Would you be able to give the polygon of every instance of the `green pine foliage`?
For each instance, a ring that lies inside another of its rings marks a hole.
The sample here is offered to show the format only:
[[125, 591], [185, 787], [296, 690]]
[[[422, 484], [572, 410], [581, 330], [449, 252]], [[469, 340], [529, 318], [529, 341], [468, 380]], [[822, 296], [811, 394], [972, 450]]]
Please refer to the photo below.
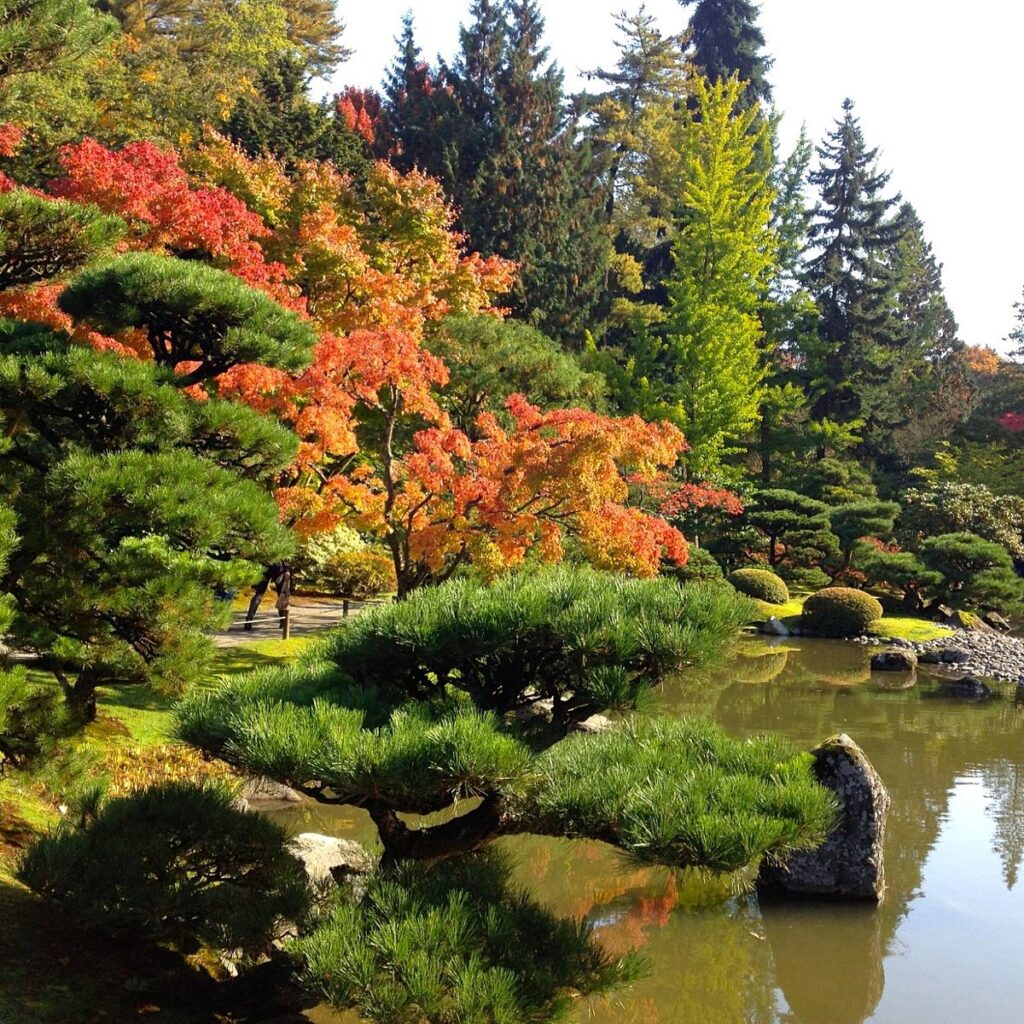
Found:
[[634, 580], [571, 565], [512, 574], [487, 587], [470, 580], [456, 580], [403, 602], [362, 615], [328, 641], [320, 652], [358, 679], [396, 694], [401, 699], [431, 699], [453, 687], [467, 694], [478, 708], [504, 713], [552, 699], [556, 724], [564, 728], [605, 708], [629, 709], [664, 675], [687, 664], [698, 664], [723, 650], [748, 615], [747, 603], [721, 588], [695, 587], [681, 589], [667, 579]]
[[587, 923], [557, 917], [509, 883], [510, 866], [493, 851], [451, 861], [443, 871], [411, 862], [371, 877], [363, 894], [342, 902], [290, 951], [299, 963], [304, 985], [340, 1010], [357, 1008], [362, 1019], [379, 1024], [401, 1024], [413, 1020], [442, 1024], [537, 1024], [567, 1018], [577, 996], [596, 996], [633, 981], [643, 972], [643, 963], [635, 954], [616, 959], [603, 951]]
[[920, 557], [925, 567], [942, 577], [941, 591], [943, 599], [959, 607], [990, 608], [1006, 612], [1018, 610], [1024, 600], [1024, 583], [1015, 571], [1012, 559], [1002, 546], [971, 533], [962, 532], [925, 538], [920, 547]]
[[33, 283], [77, 270], [111, 250], [127, 231], [126, 225], [118, 218], [103, 215], [96, 208], [62, 200], [45, 198], [26, 189], [14, 189], [0, 196], [0, 290]]
[[536, 809], [546, 833], [601, 839], [624, 850], [640, 862], [704, 867], [719, 872], [735, 871], [765, 854], [779, 857], [792, 850], [812, 848], [822, 843], [835, 822], [835, 800], [820, 786], [810, 784], [810, 755], [797, 753], [788, 743], [772, 736], [736, 742], [712, 723], [665, 720], [627, 722], [623, 728], [595, 739], [577, 736], [553, 747], [540, 762], [545, 777], [536, 797]]
[[250, 288], [234, 275], [202, 264], [145, 253], [132, 253], [78, 275], [59, 296], [61, 310], [110, 334], [134, 328], [145, 330], [156, 363], [173, 369], [185, 361], [199, 364], [174, 380], [183, 387], [207, 380], [241, 363], [261, 363], [286, 369], [300, 369], [309, 362], [316, 335], [310, 326], [260, 292]]
[[754, 500], [744, 511], [743, 525], [757, 532], [765, 543], [769, 564], [773, 567], [779, 566], [787, 559], [813, 563], [838, 550], [838, 542], [831, 530], [828, 508], [824, 503], [795, 492], [782, 489], [769, 489], [756, 492]]
[[0, 592], [10, 594], [15, 612], [7, 640], [14, 648], [36, 653], [56, 676], [77, 718], [91, 718], [98, 684], [147, 680], [177, 691], [200, 672], [211, 651], [204, 632], [228, 613], [215, 594], [236, 589], [258, 575], [258, 566], [290, 552], [292, 538], [279, 524], [276, 505], [258, 481], [283, 467], [294, 456], [296, 438], [254, 412], [214, 400], [202, 404], [188, 399], [151, 364], [64, 346], [52, 335], [44, 352], [0, 357], [0, 400], [11, 437], [6, 449], [0, 452], [0, 489], [17, 518], [18, 544], [3, 573]]
[[894, 502], [862, 501], [837, 506], [829, 511], [830, 528], [838, 539], [842, 559], [839, 571], [845, 571], [854, 561], [854, 555], [860, 541], [870, 537], [885, 541], [891, 539], [901, 507]]
[[482, 411], [502, 415], [505, 400], [514, 393], [526, 394], [532, 404], [544, 409], [570, 406], [601, 410], [605, 403], [606, 385], [602, 375], [585, 371], [575, 356], [533, 327], [513, 320], [499, 320], [489, 316], [453, 316], [445, 320], [428, 341], [429, 349], [444, 360], [449, 372], [449, 382], [442, 395], [442, 401], [458, 427], [471, 436], [476, 436], [476, 419]]
[[306, 911], [308, 900], [306, 876], [300, 862], [287, 851], [285, 830], [262, 815], [237, 810], [231, 791], [213, 784], [169, 783], [82, 809], [79, 815], [70, 814], [55, 831], [39, 840], [25, 852], [18, 866], [18, 878], [45, 899], [58, 904], [79, 923], [127, 942], [143, 940], [170, 944], [185, 954], [206, 947], [255, 957], [268, 951], [282, 921], [298, 921]]

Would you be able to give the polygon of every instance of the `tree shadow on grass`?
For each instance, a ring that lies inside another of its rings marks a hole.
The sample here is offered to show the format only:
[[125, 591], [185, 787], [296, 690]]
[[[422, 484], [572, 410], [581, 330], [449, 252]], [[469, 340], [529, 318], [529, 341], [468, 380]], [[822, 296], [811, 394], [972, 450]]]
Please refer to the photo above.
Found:
[[108, 1024], [147, 1019], [162, 1024], [255, 1024], [266, 1021], [301, 1023], [304, 1019], [297, 1010], [289, 1014], [273, 996], [288, 982], [282, 973], [271, 986], [263, 979], [217, 981], [205, 970], [172, 951], [136, 941], [122, 942], [79, 928], [57, 909], [15, 883], [0, 879], [0, 964], [0, 1020], [25, 1024]]

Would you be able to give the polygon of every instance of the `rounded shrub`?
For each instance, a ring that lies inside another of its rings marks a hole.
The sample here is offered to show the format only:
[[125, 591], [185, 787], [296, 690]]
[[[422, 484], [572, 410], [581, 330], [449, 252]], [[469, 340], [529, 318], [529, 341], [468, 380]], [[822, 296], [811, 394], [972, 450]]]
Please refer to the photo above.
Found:
[[705, 549], [691, 546], [686, 564], [680, 567], [673, 564], [666, 564], [665, 572], [680, 583], [721, 583], [724, 579], [724, 572], [715, 558]]
[[790, 597], [787, 585], [778, 575], [766, 570], [751, 568], [735, 570], [729, 575], [728, 579], [735, 589], [748, 596], [772, 604], [779, 605], [787, 603]]
[[878, 600], [865, 592], [851, 588], [833, 587], [821, 590], [805, 602], [802, 614], [802, 623], [804, 627], [822, 636], [837, 638], [851, 637], [861, 635], [876, 621], [882, 618], [883, 609]]
[[395, 590], [397, 585], [393, 562], [386, 554], [371, 550], [358, 550], [338, 553], [329, 559], [323, 566], [323, 583], [334, 594], [354, 598], [367, 598]]

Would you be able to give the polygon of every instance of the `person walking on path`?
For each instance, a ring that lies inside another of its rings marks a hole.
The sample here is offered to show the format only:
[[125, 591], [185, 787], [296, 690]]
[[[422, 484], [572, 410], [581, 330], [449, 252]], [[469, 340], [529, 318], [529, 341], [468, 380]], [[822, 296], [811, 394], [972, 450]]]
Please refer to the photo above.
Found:
[[262, 600], [268, 589], [272, 584], [277, 595], [276, 606], [283, 627], [284, 619], [290, 603], [291, 577], [291, 566], [286, 562], [279, 562], [266, 567], [262, 578], [256, 586], [248, 608], [244, 627], [246, 631], [252, 631], [252, 624]]

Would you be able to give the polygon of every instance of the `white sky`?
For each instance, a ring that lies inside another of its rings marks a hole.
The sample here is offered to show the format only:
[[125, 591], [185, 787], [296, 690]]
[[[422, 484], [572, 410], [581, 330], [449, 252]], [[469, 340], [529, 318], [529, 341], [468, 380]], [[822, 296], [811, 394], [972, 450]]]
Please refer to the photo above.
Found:
[[[917, 209], [944, 269], [946, 290], [966, 342], [1003, 348], [1024, 283], [1024, 203], [1021, 198], [1024, 139], [1019, 94], [1024, 5], [1013, 0], [797, 0], [762, 0], [761, 24], [775, 65], [771, 74], [777, 106], [784, 113], [783, 140], [790, 143], [804, 121], [816, 141], [829, 128], [847, 94], [855, 100], [869, 146], [880, 146], [882, 167], [894, 171], [893, 184]], [[366, 4], [340, 0], [339, 9], [347, 27], [346, 44], [357, 52], [336, 76], [335, 83], [375, 87], [393, 57], [402, 14], [411, 8], [425, 58], [454, 53], [459, 23], [465, 19], [470, 0], [375, 0]], [[581, 70], [613, 63], [615, 56], [612, 12], [639, 7], [639, 0], [542, 0], [551, 54], [566, 70], [569, 88], [577, 88]], [[689, 16], [676, 0], [647, 0], [646, 6], [668, 32], [682, 29]]]

